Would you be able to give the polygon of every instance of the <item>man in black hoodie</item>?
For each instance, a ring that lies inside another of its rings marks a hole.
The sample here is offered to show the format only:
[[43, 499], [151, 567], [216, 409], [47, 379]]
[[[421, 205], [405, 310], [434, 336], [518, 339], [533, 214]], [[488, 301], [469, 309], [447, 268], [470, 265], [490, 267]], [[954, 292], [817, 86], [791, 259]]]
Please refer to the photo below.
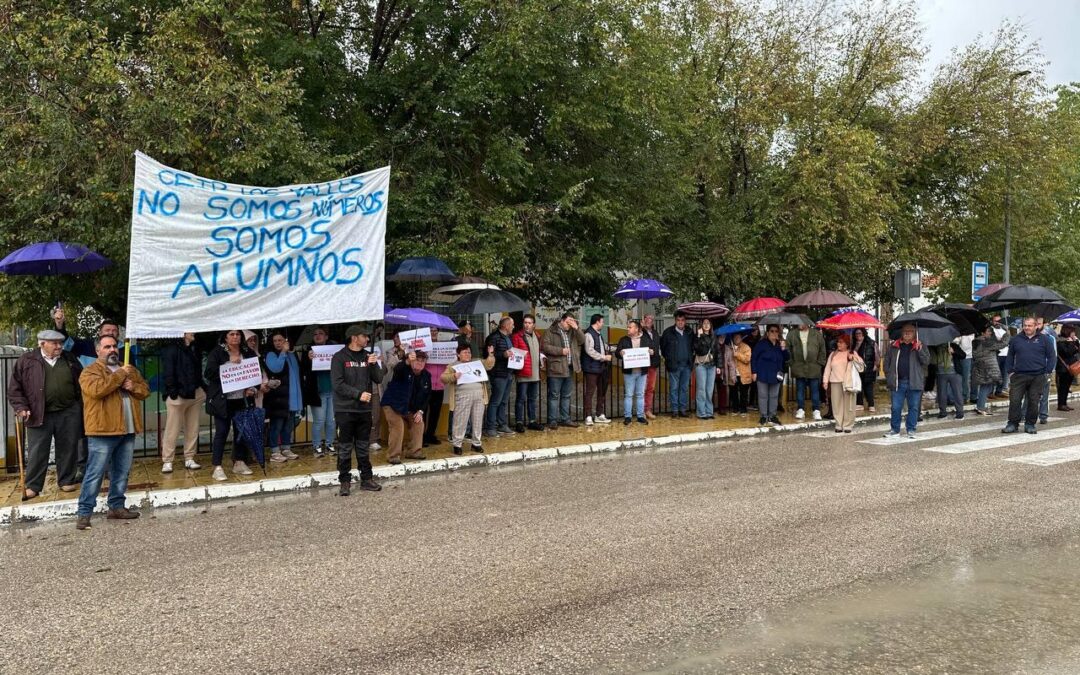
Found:
[[372, 420], [372, 386], [382, 381], [383, 371], [377, 357], [367, 350], [369, 338], [367, 330], [355, 323], [346, 330], [347, 345], [333, 356], [330, 369], [337, 431], [336, 449], [338, 458], [339, 480], [339, 495], [349, 497], [352, 479], [351, 468], [352, 454], [355, 449], [361, 480], [360, 489], [377, 492], [382, 488], [373, 478], [373, 471], [368, 452]]
[[660, 339], [660, 349], [668, 372], [669, 384], [669, 394], [672, 417], [689, 417], [689, 391], [692, 368], [694, 334], [687, 326], [686, 314], [680, 310], [675, 313], [675, 323], [664, 331]]

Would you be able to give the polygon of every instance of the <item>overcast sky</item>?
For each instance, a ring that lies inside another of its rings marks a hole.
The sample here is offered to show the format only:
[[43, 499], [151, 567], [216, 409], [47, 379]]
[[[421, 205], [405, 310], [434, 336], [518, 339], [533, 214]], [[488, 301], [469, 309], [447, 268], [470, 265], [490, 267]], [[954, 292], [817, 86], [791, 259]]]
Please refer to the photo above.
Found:
[[927, 64], [931, 69], [948, 59], [951, 50], [973, 42], [981, 34], [992, 34], [1006, 18], [1019, 21], [1030, 37], [1038, 41], [1047, 60], [1047, 84], [1051, 86], [1080, 81], [1080, 0], [917, 0], [926, 30], [925, 38], [930, 47]]

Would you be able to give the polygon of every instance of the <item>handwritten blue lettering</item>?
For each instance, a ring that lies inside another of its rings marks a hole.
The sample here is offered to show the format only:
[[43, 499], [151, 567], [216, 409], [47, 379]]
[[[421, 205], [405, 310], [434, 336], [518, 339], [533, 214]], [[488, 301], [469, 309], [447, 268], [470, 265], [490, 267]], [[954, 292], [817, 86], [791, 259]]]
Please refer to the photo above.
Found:
[[180, 208], [180, 200], [177, 194], [173, 192], [167, 192], [162, 195], [160, 191], [155, 191], [152, 198], [148, 196], [145, 190], [140, 189], [137, 210], [138, 214], [142, 215], [144, 204], [149, 211], [151, 215], [157, 215], [160, 210], [161, 215], [172, 216], [176, 214]]

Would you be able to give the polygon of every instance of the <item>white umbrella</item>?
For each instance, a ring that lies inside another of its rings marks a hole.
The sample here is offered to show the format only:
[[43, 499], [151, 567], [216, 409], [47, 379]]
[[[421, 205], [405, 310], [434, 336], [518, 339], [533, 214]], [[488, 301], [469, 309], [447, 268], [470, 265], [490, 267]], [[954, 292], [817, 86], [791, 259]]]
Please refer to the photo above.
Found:
[[499, 286], [488, 282], [482, 278], [476, 277], [462, 277], [456, 283], [440, 287], [436, 289], [432, 292], [431, 299], [437, 301], [449, 303], [453, 303], [462, 295], [469, 292], [479, 290], [501, 290]]

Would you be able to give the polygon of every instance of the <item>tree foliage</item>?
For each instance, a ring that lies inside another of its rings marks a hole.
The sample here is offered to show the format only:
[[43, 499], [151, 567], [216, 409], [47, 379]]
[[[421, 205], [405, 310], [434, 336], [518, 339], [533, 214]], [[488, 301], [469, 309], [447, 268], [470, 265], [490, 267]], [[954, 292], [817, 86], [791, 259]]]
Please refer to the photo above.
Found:
[[971, 259], [993, 260], [999, 278], [1005, 201], [1014, 223], [1014, 279], [1047, 283], [1080, 300], [1070, 263], [1076, 259], [1079, 115], [1076, 87], [1046, 91], [1040, 55], [1019, 27], [1008, 25], [962, 50], [931, 74], [914, 4], [898, 0], [841, 3], [830, 0], [581, 0], [505, 3], [470, 0], [85, 0], [81, 2], [0, 0], [0, 209], [4, 252], [39, 239], [82, 241], [118, 262], [115, 269], [82, 279], [0, 278], [0, 311], [11, 321], [38, 322], [55, 297], [123, 316], [134, 149], [187, 171], [246, 184], [278, 184], [320, 180], [389, 163], [394, 167], [387, 256], [438, 254], [460, 273], [484, 276], [542, 302], [606, 302], [620, 274], [661, 277], [686, 298], [702, 292], [732, 302], [758, 294], [788, 296], [817, 285], [885, 298], [896, 268], [916, 265], [943, 278], [942, 293], [956, 300], [965, 296]]

